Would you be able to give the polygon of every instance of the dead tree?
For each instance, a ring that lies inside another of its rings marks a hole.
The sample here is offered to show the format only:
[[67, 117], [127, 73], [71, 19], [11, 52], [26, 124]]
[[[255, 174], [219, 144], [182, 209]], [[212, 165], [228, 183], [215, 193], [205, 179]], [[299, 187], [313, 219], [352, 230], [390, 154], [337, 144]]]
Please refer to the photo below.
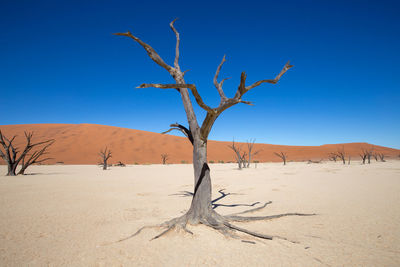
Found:
[[285, 166], [286, 164], [287, 158], [287, 154], [284, 152], [278, 152], [280, 153], [274, 152], [275, 155], [282, 159], [282, 160], [284, 164]]
[[253, 156], [257, 155], [260, 151], [261, 150], [253, 151], [254, 142], [255, 144], [255, 139], [251, 139], [253, 140], [247, 141], [248, 155], [247, 166], [245, 167], [249, 168], [250, 166], [251, 161]]
[[331, 162], [332, 161], [336, 162], [338, 157], [339, 156], [335, 153], [329, 153], [328, 158]]
[[342, 160], [343, 164], [346, 164], [346, 154], [343, 146], [341, 150], [340, 148], [336, 153], [336, 154], [338, 157], [339, 158]]
[[360, 154], [359, 154], [362, 160], [362, 164], [365, 164], [365, 162], [367, 158], [368, 153], [367, 150], [363, 149], [362, 150]]
[[101, 165], [103, 166], [103, 170], [107, 170], [108, 164], [107, 162], [110, 157], [111, 159], [112, 155], [111, 150], [106, 147], [105, 148], [105, 149], [100, 151], [99, 154], [99, 155], [101, 158], [100, 166]]
[[247, 153], [245, 152], [243, 152], [241, 156], [242, 167], [245, 168], [247, 168], [247, 163], [248, 165], [247, 159], [246, 161]]
[[386, 156], [382, 153], [379, 153], [377, 154], [381, 162], [385, 162], [384, 157]]
[[368, 164], [372, 163], [371, 162], [371, 157], [373, 153], [372, 149], [368, 150], [367, 151], [367, 156]]
[[165, 153], [163, 154], [161, 154], [162, 164], [165, 165], [166, 164], [168, 159], [169, 159], [169, 155]]
[[[8, 167], [8, 171], [6, 175], [9, 176], [16, 176], [16, 170], [18, 165], [27, 155], [33, 148], [40, 145], [49, 143], [54, 141], [53, 139], [40, 142], [36, 143], [32, 143], [33, 132], [25, 132], [26, 144], [24, 148], [20, 154], [18, 148], [14, 148], [13, 142], [17, 136], [15, 135], [10, 139], [6, 138], [0, 130], [0, 143], [4, 150], [3, 152], [0, 148], [0, 157], [7, 163]], [[26, 165], [25, 169], [28, 167]]]
[[376, 154], [377, 153], [373, 153], [373, 149], [362, 149], [362, 151], [360, 155], [360, 156], [362, 160], [362, 164], [365, 164], [366, 160], [368, 160], [368, 164], [370, 164], [371, 160], [371, 156], [377, 157]]
[[232, 149], [234, 151], [235, 155], [236, 161], [238, 163], [238, 167], [240, 171], [244, 165], [245, 165], [243, 161], [244, 160], [245, 152], [242, 154], [241, 148], [235, 145], [234, 139], [232, 142], [232, 145], [228, 145], [228, 147]]
[[[227, 235], [232, 235], [231, 232], [235, 230], [243, 232], [260, 238], [271, 239], [275, 237], [249, 231], [232, 224], [232, 222], [243, 221], [264, 220], [286, 216], [295, 215], [305, 216], [311, 214], [289, 213], [272, 216], [263, 216], [255, 217], [239, 216], [235, 214], [222, 216], [212, 209], [211, 197], [212, 193], [211, 184], [210, 169], [207, 163], [207, 143], [208, 137], [214, 123], [223, 111], [239, 103], [250, 104], [252, 103], [242, 100], [242, 96], [252, 89], [264, 83], [276, 84], [284, 73], [292, 67], [288, 62], [274, 79], [270, 79], [260, 80], [250, 85], [246, 85], [246, 73], [242, 71], [238, 88], [233, 98], [228, 98], [225, 94], [223, 88], [224, 79], [219, 82], [218, 77], [222, 66], [225, 61], [225, 55], [217, 69], [213, 80], [216, 88], [220, 96], [220, 104], [216, 107], [210, 107], [203, 100], [199, 93], [195, 84], [186, 83], [184, 76], [186, 72], [181, 70], [179, 63], [179, 55], [180, 35], [174, 26], [175, 20], [170, 23], [170, 27], [174, 33], [176, 37], [175, 57], [173, 65], [168, 65], [153, 48], [130, 32], [122, 33], [116, 33], [115, 35], [131, 38], [145, 49], [149, 57], [157, 64], [166, 70], [176, 82], [172, 84], [162, 84], [158, 83], [142, 84], [137, 88], [147, 88], [174, 89], [180, 94], [183, 104], [189, 126], [188, 128], [180, 124], [176, 123], [171, 125], [171, 129], [165, 132], [173, 130], [179, 130], [186, 136], [191, 143], [193, 147], [194, 187], [193, 195], [190, 207], [184, 215], [156, 226], [157, 227], [165, 227], [164, 231], [152, 239], [158, 238], [173, 229], [182, 229], [191, 234], [194, 234], [186, 228], [187, 224], [203, 224], [213, 228]], [[207, 112], [203, 123], [199, 125], [190, 96], [191, 92], [197, 104]], [[125, 240], [141, 232], [143, 229], [152, 226], [145, 226], [129, 237], [119, 240], [121, 241]]]
[[40, 158], [43, 156], [48, 154], [47, 149], [56, 141], [52, 139], [47, 141], [45, 147], [44, 145], [41, 149], [37, 150], [30, 154], [28, 154], [22, 159], [22, 163], [21, 168], [18, 173], [19, 176], [19, 174], [24, 175], [27, 168], [31, 165], [35, 164], [39, 164], [45, 161], [52, 159], [53, 158], [46, 157], [48, 158]]

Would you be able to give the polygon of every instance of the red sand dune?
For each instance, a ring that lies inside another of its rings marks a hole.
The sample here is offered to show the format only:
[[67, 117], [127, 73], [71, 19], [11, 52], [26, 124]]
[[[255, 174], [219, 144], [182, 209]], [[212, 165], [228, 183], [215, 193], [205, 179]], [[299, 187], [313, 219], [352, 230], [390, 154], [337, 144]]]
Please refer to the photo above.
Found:
[[[97, 164], [99, 160], [98, 152], [106, 146], [111, 149], [112, 153], [111, 163], [122, 162], [128, 164], [137, 163], [141, 164], [152, 163], [161, 163], [161, 154], [166, 152], [169, 156], [168, 163], [179, 163], [183, 161], [192, 162], [192, 152], [191, 145], [187, 138], [131, 129], [108, 126], [88, 124], [28, 124], [26, 125], [2, 125], [0, 129], [6, 137], [10, 138], [14, 135], [18, 135], [15, 141], [16, 147], [22, 147], [25, 142], [24, 131], [34, 131], [33, 141], [39, 141], [47, 139], [55, 139], [56, 141], [49, 150], [51, 159], [46, 163], [51, 164], [61, 162], [68, 164]], [[351, 156], [353, 160], [360, 160], [359, 153], [364, 149], [373, 147], [376, 152], [383, 153], [390, 158], [398, 157], [400, 150], [364, 143], [348, 143], [344, 144], [334, 144], [318, 146], [292, 146], [261, 144], [255, 144], [254, 150], [261, 150], [253, 159], [262, 162], [276, 162], [281, 160], [273, 153], [282, 151], [287, 153], [288, 161], [298, 161], [327, 159], [330, 152], [335, 152], [344, 147], [345, 152]], [[234, 153], [228, 146], [232, 142], [209, 141], [208, 150], [208, 160], [217, 162], [221, 160], [225, 162], [234, 161]], [[242, 148], [247, 150], [246, 143], [238, 143]]]

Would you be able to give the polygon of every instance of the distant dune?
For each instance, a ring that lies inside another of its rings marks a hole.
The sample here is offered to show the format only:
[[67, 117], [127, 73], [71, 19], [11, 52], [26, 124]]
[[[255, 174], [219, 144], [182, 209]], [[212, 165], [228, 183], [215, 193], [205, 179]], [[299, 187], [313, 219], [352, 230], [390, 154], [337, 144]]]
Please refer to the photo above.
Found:
[[[15, 144], [20, 148], [25, 141], [24, 136], [24, 131], [34, 131], [34, 140], [57, 139], [50, 149], [50, 157], [54, 158], [46, 163], [53, 164], [59, 162], [66, 164], [97, 164], [99, 160], [98, 152], [106, 146], [111, 149], [112, 153], [111, 163], [121, 162], [131, 164], [161, 163], [161, 154], [165, 153], [169, 155], [168, 163], [180, 163], [184, 161], [192, 162], [192, 154], [191, 145], [187, 138], [132, 129], [90, 124], [28, 124], [24, 125], [1, 125], [0, 129], [6, 137], [18, 135]], [[262, 144], [255, 144], [253, 149], [261, 151], [253, 158], [261, 162], [276, 162], [281, 160], [273, 153], [282, 151], [287, 153], [288, 161], [298, 161], [327, 159], [330, 152], [335, 152], [343, 147], [353, 160], [360, 160], [359, 154], [363, 148], [373, 148], [377, 152], [383, 153], [390, 158], [398, 157], [400, 150], [364, 143], [348, 143], [344, 144], [332, 144], [317, 146], [293, 146]], [[231, 142], [208, 141], [208, 159], [215, 162], [222, 161], [226, 162], [234, 161], [234, 154], [228, 146]], [[238, 143], [242, 148], [247, 150], [246, 143]]]

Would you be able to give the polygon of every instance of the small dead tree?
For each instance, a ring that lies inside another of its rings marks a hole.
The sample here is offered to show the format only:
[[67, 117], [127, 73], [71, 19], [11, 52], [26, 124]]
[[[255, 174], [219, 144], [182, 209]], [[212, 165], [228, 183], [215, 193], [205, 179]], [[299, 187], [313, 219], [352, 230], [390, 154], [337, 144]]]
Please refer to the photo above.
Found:
[[286, 164], [287, 158], [287, 154], [284, 152], [278, 152], [280, 153], [274, 152], [275, 155], [282, 159], [282, 160], [284, 164], [285, 166]]
[[381, 162], [385, 162], [385, 158], [384, 160], [385, 156], [383, 153], [379, 153], [377, 154]]
[[[245, 216], [239, 216], [235, 214], [222, 216], [212, 209], [210, 168], [207, 163], [207, 145], [208, 137], [214, 123], [223, 111], [239, 103], [252, 104], [251, 102], [242, 100], [242, 96], [252, 89], [264, 83], [276, 84], [280, 79], [292, 66], [288, 61], [275, 79], [268, 79], [260, 80], [250, 85], [246, 85], [246, 73], [242, 71], [238, 88], [233, 98], [226, 97], [223, 88], [223, 84], [226, 79], [218, 82], [218, 77], [223, 64], [225, 61], [225, 55], [217, 68], [213, 81], [216, 88], [220, 96], [220, 104], [216, 107], [210, 107], [203, 100], [199, 93], [195, 84], [186, 83], [184, 77], [186, 71], [182, 71], [179, 64], [179, 55], [180, 35], [174, 26], [175, 20], [170, 23], [170, 27], [176, 36], [175, 57], [173, 66], [166, 63], [156, 51], [149, 45], [134, 35], [130, 32], [122, 33], [116, 33], [115, 35], [127, 37], [133, 40], [143, 47], [152, 60], [167, 71], [176, 82], [172, 84], [141, 84], [138, 88], [147, 88], [174, 89], [180, 94], [183, 104], [189, 126], [188, 128], [179, 124], [172, 124], [170, 130], [178, 130], [185, 134], [193, 147], [194, 187], [192, 201], [190, 207], [186, 213], [179, 217], [155, 226], [166, 228], [163, 232], [153, 238], [154, 239], [158, 238], [173, 229], [182, 229], [188, 233], [193, 234], [186, 226], [190, 224], [194, 225], [201, 224], [211, 227], [221, 232], [225, 235], [229, 235], [233, 236], [232, 232], [236, 230], [257, 237], [267, 239], [280, 238], [277, 236], [273, 236], [256, 233], [240, 227], [233, 225], [232, 222], [239, 222], [269, 219], [295, 215], [300, 216], [315, 215], [313, 214], [287, 213], [278, 215], [253, 217]], [[191, 92], [197, 104], [206, 111], [206, 115], [201, 125], [198, 122], [190, 96]], [[141, 228], [134, 234], [129, 237], [119, 240], [123, 241], [140, 233], [146, 226]], [[267, 205], [256, 209], [259, 210]], [[253, 209], [246, 212], [255, 211]]]
[[47, 149], [56, 141], [52, 139], [47, 141], [45, 147], [44, 145], [41, 149], [37, 150], [30, 154], [28, 154], [22, 159], [22, 163], [21, 168], [18, 173], [19, 176], [19, 174], [24, 175], [27, 168], [31, 165], [35, 164], [39, 164], [52, 158], [46, 157], [48, 158], [40, 158], [43, 156], [48, 154]]
[[[0, 149], [0, 157], [7, 163], [8, 167], [8, 171], [6, 175], [9, 176], [16, 176], [16, 170], [20, 162], [25, 159], [27, 155], [34, 147], [45, 144], [55, 141], [52, 139], [36, 143], [32, 143], [33, 132], [24, 132], [26, 140], [26, 144], [24, 148], [20, 154], [19, 149], [14, 147], [13, 142], [17, 136], [15, 134], [11, 139], [5, 138], [0, 129], [0, 143], [4, 150]], [[37, 161], [38, 159], [44, 152], [35, 160]], [[28, 164], [24, 170], [29, 166]], [[33, 156], [35, 153], [34, 153], [30, 156]]]
[[373, 153], [372, 155], [377, 162], [378, 160], [378, 154], [377, 153]]
[[168, 159], [169, 159], [169, 155], [166, 153], [162, 154], [161, 153], [162, 164], [165, 165], [166, 164]]
[[107, 162], [110, 157], [111, 159], [112, 155], [111, 150], [106, 147], [105, 148], [105, 149], [100, 151], [99, 154], [99, 155], [101, 158], [100, 166], [101, 165], [103, 166], [103, 170], [107, 170], [108, 164]]
[[343, 164], [346, 164], [346, 154], [343, 146], [342, 149], [338, 149], [338, 152], [337, 150], [336, 154], [338, 157], [339, 158], [342, 160]]
[[255, 142], [255, 139], [250, 139], [250, 141], [247, 141], [248, 155], [247, 166], [245, 167], [249, 168], [250, 166], [251, 161], [253, 156], [257, 155], [261, 150], [253, 151], [253, 147]]
[[244, 151], [242, 155], [242, 153], [241, 148], [235, 145], [234, 139], [232, 142], [232, 145], [228, 145], [228, 147], [232, 149], [234, 151], [235, 155], [236, 161], [238, 163], [238, 167], [240, 171], [244, 165], [243, 159], [244, 160], [245, 153]]

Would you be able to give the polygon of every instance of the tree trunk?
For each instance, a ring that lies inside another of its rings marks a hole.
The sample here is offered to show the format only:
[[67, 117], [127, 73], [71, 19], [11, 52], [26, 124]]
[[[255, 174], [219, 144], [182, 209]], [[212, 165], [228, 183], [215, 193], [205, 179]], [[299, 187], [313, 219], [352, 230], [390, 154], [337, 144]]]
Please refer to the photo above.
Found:
[[103, 170], [106, 170], [107, 168], [107, 162], [105, 159], [103, 162]]
[[8, 171], [7, 176], [16, 176], [16, 171], [18, 164], [8, 164]]
[[195, 138], [193, 145], [193, 161], [195, 182], [194, 183], [194, 194], [190, 208], [187, 214], [188, 218], [188, 222], [192, 224], [198, 224], [203, 219], [207, 219], [210, 215], [212, 210], [211, 203], [211, 185], [210, 170], [207, 164], [207, 143], [201, 140], [196, 140]]

